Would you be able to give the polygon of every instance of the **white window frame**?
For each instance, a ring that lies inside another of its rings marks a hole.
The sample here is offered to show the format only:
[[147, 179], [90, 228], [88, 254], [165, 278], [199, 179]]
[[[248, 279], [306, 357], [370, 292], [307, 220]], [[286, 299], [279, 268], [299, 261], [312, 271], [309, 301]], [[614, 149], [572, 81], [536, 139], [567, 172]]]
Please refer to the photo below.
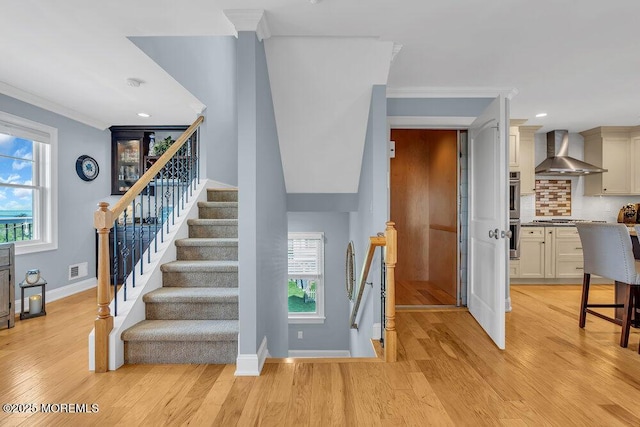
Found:
[[[325, 320], [324, 301], [325, 278], [324, 261], [324, 233], [320, 232], [288, 232], [288, 240], [297, 239], [319, 240], [321, 242], [320, 247], [318, 264], [320, 273], [319, 277], [314, 275], [307, 278], [315, 280], [317, 285], [316, 292], [316, 313], [288, 313], [288, 324], [323, 324]], [[287, 271], [287, 283], [290, 276]], [[306, 278], [299, 275], [296, 275], [297, 278]]]
[[58, 249], [58, 204], [57, 189], [58, 185], [57, 174], [54, 169], [57, 165], [58, 129], [0, 111], [0, 132], [6, 134], [36, 142], [34, 146], [34, 184], [37, 188], [33, 202], [33, 226], [37, 233], [34, 239], [26, 241], [15, 241], [15, 255], [32, 253]]

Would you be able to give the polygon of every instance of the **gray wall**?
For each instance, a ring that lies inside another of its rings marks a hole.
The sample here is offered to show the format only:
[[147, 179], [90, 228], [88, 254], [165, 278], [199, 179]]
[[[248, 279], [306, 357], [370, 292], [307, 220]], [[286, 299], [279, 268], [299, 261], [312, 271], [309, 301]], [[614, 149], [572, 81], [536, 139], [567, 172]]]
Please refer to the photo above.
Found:
[[[349, 305], [345, 287], [345, 253], [349, 238], [349, 214], [345, 212], [288, 212], [288, 218], [289, 232], [324, 232], [325, 241], [324, 256], [325, 320], [324, 324], [289, 324], [289, 350], [349, 350]], [[297, 331], [303, 331], [303, 339], [298, 339]]]
[[[387, 112], [386, 85], [375, 85], [372, 89], [371, 105], [369, 114], [358, 194], [359, 198], [358, 211], [350, 213], [349, 221], [350, 239], [354, 241], [357, 270], [356, 278], [360, 276], [360, 272], [370, 236], [375, 236], [377, 232], [384, 231], [387, 218], [388, 207], [387, 172], [388, 165], [387, 150]], [[351, 330], [350, 339], [350, 349], [352, 356], [357, 357], [373, 356], [370, 342], [373, 324], [381, 321], [380, 306], [380, 252], [378, 248], [370, 272], [368, 281], [373, 283], [373, 288], [365, 289], [365, 297], [362, 301], [358, 330]]]
[[239, 194], [239, 234], [240, 333], [239, 354], [255, 354], [266, 336], [270, 353], [273, 357], [286, 357], [288, 351], [286, 274], [287, 270], [287, 236], [286, 193], [268, 74], [263, 44], [258, 41], [254, 32], [240, 32], [238, 36], [237, 53], [238, 125], [238, 159], [240, 170], [238, 178]]
[[[39, 268], [43, 277], [48, 281], [48, 291], [76, 282], [95, 277], [96, 240], [93, 225], [93, 213], [97, 208], [98, 202], [108, 199], [110, 188], [110, 131], [102, 131], [4, 95], [0, 95], [0, 111], [53, 127], [58, 129], [58, 164], [53, 166], [53, 172], [58, 178], [58, 250], [16, 256], [16, 284], [23, 280], [26, 269]], [[93, 181], [89, 182], [82, 181], [75, 172], [75, 160], [82, 154], [87, 154], [97, 160], [100, 168], [99, 176]], [[71, 281], [68, 278], [68, 265], [88, 262], [88, 276]], [[16, 298], [20, 297], [19, 289], [16, 285]]]
[[230, 36], [208, 37], [131, 37], [130, 40], [156, 62], [203, 103], [207, 106], [205, 113], [206, 119], [201, 128], [202, 176], [231, 185], [237, 185], [238, 164], [237, 159], [237, 116], [236, 93], [236, 39]]

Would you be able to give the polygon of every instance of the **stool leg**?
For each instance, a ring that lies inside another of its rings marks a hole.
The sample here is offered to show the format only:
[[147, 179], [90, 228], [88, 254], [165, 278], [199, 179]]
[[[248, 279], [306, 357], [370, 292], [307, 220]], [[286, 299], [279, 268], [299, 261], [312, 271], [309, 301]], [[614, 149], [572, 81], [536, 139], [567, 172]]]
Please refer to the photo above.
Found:
[[590, 282], [590, 274], [585, 273], [583, 276], [583, 282], [581, 304], [579, 322], [579, 327], [584, 329], [586, 321], [586, 313], [588, 301], [589, 288]]
[[632, 301], [632, 285], [626, 284], [625, 288], [624, 305], [622, 321], [622, 328], [620, 342], [620, 347], [627, 347], [628, 345], [630, 328], [631, 318], [631, 314], [633, 306]]

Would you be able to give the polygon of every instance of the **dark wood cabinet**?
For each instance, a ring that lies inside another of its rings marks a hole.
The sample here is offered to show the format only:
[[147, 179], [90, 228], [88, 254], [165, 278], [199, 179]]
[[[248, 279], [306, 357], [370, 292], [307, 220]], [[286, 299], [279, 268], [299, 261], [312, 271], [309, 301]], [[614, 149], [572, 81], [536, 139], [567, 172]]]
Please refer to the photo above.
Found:
[[13, 327], [15, 323], [15, 284], [14, 261], [14, 243], [0, 245], [0, 329], [9, 328]]
[[153, 156], [153, 146], [167, 137], [177, 140], [188, 126], [114, 126], [110, 127], [112, 138], [111, 195], [122, 195], [135, 183], [146, 170], [146, 157]]

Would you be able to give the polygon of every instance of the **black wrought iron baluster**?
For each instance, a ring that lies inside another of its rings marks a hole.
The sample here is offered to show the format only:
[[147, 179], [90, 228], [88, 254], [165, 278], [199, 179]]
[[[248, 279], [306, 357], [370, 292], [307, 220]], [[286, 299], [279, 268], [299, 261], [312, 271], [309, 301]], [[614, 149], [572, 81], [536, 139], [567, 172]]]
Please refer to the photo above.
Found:
[[143, 257], [144, 251], [144, 225], [143, 216], [144, 210], [143, 206], [144, 200], [142, 192], [139, 194], [140, 200], [140, 209], [139, 216], [140, 220], [139, 227], [139, 253], [140, 271], [140, 275], [145, 274], [143, 273], [144, 255]]
[[158, 241], [157, 237], [158, 229], [158, 223], [160, 219], [160, 216], [158, 212], [157, 196], [158, 192], [157, 179], [159, 173], [154, 176], [154, 211], [155, 215], [154, 226], [154, 243], [155, 253], [157, 253], [158, 249], [157, 243]]
[[[175, 183], [176, 179], [175, 172], [175, 157], [172, 157], [170, 162], [171, 164], [171, 194], [172, 202], [171, 221], [171, 225], [175, 225], [175, 215], [176, 211], [175, 194]], [[179, 210], [179, 205], [178, 208]]]
[[164, 223], [165, 217], [164, 219], [165, 214], [164, 199], [164, 189], [165, 173], [165, 169], [163, 166], [160, 173], [160, 184], [161, 182], [160, 189], [160, 224], [161, 242], [164, 243]]
[[132, 225], [131, 248], [131, 267], [132, 281], [132, 287], [135, 288], [136, 275], [135, 271], [136, 257], [136, 242], [137, 238], [136, 221], [136, 213], [135, 198], [131, 203], [132, 205]]
[[112, 263], [113, 267], [113, 279], [115, 307], [115, 314], [117, 317], [117, 306], [118, 278], [119, 270], [118, 263], [119, 259], [120, 245], [118, 229], [118, 221], [116, 220], [113, 226], [113, 259]]
[[[180, 161], [179, 156], [180, 149], [172, 159], [171, 158], [174, 176], [173, 187], [174, 206], [174, 210], [176, 210], [176, 216], [180, 217], [180, 210], [181, 208], [179, 196], [180, 196], [180, 182], [179, 165]], [[177, 192], [177, 204], [175, 203], [176, 197], [176, 190]], [[172, 223], [175, 224], [175, 219]]]
[[[166, 200], [167, 208], [168, 210], [169, 208], [169, 201], [171, 197], [171, 193], [169, 189], [169, 185], [168, 183], [166, 192], [164, 195]], [[166, 224], [166, 233], [168, 234], [170, 230], [170, 217], [167, 211], [167, 216], [165, 220]], [[173, 207], [171, 207], [171, 213], [173, 213]]]
[[[151, 192], [151, 187], [150, 183], [148, 184], [147, 185], [147, 218], [146, 216], [147, 231], [149, 234], [151, 233], [151, 197], [150, 190]], [[147, 250], [147, 256], [148, 254], [147, 262], [150, 263], [151, 255], [151, 249], [148, 245]], [[149, 243], [151, 240], [152, 236], [150, 235], [149, 238]]]
[[122, 284], [124, 299], [126, 302], [127, 298], [127, 279], [129, 274], [128, 265], [130, 250], [128, 244], [128, 213], [126, 207], [123, 213], [122, 247], [121, 250], [121, 256], [123, 269], [122, 274]]

